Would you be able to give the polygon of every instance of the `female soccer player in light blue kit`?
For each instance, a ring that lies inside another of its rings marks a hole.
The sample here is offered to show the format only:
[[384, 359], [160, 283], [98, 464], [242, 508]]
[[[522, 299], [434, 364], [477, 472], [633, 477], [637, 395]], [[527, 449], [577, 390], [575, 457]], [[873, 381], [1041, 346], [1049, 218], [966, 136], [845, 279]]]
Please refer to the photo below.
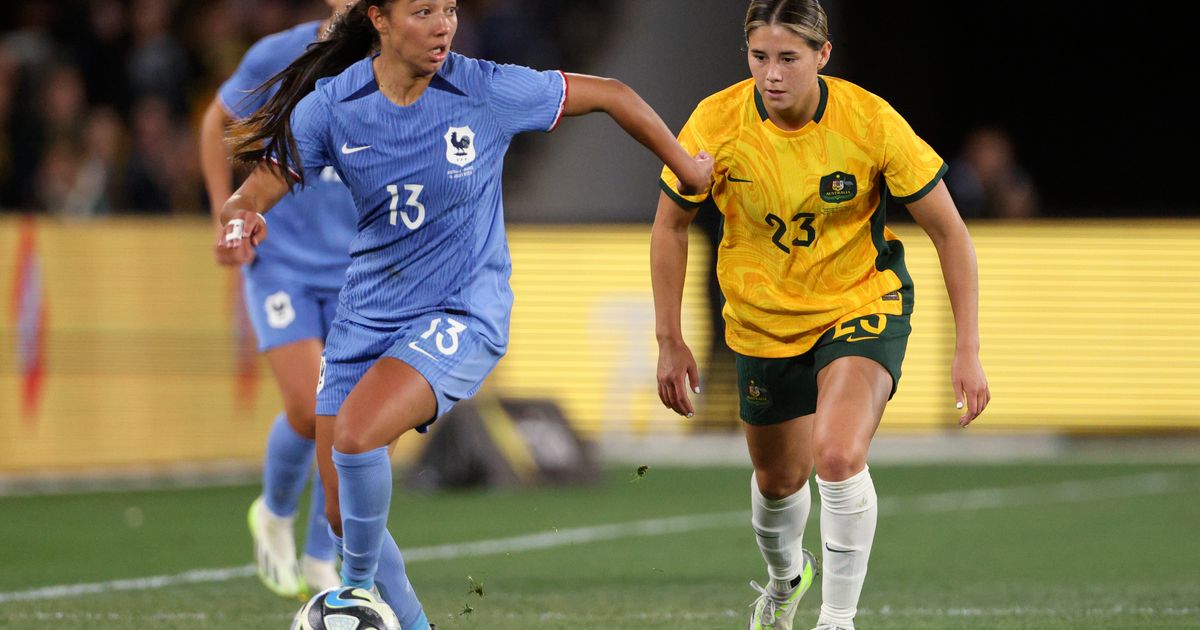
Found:
[[281, 172], [306, 181], [331, 165], [351, 190], [358, 213], [358, 233], [351, 246], [352, 260], [324, 356], [324, 371], [318, 387], [318, 459], [326, 489], [329, 521], [344, 534], [343, 583], [353, 586], [379, 586], [383, 599], [395, 609], [405, 630], [422, 630], [427, 622], [406, 609], [381, 561], [395, 547], [385, 527], [393, 483], [386, 446], [410, 429], [421, 430], [460, 400], [472, 396], [506, 350], [512, 294], [508, 283], [511, 270], [502, 214], [501, 179], [504, 154], [516, 133], [552, 130], [562, 117], [603, 111], [679, 174], [687, 190], [704, 191], [711, 179], [711, 158], [702, 154], [693, 159], [649, 106], [630, 89], [615, 80], [534, 70], [466, 58], [449, 52], [457, 24], [457, 0], [361, 0], [340, 18], [327, 38], [310, 49], [278, 77], [279, 90], [260, 111], [237, 129], [237, 158], [260, 165], [224, 206], [221, 217], [228, 227], [221, 243], [236, 249], [250, 248], [268, 237], [263, 213], [290, 189]]
[[[266, 354], [282, 394], [285, 411], [277, 416], [268, 437], [263, 477], [263, 493], [251, 506], [249, 517], [259, 577], [271, 591], [291, 599], [339, 585], [335, 554], [325, 515], [323, 486], [315, 479], [303, 556], [297, 564], [293, 527], [294, 514], [312, 468], [315, 436], [315, 391], [323, 343], [336, 311], [336, 299], [350, 261], [349, 244], [356, 230], [353, 200], [332, 169], [326, 170], [305, 189], [280, 199], [273, 210], [271, 226], [272, 238], [255, 251], [216, 247], [216, 260], [221, 264], [242, 266], [244, 297], [260, 350]], [[267, 101], [268, 93], [251, 93], [298, 57], [330, 26], [328, 20], [309, 22], [262, 39], [249, 50], [232, 76], [224, 83], [206, 113], [201, 130], [201, 162], [215, 215], [232, 191], [229, 157], [223, 133], [230, 120], [245, 120]], [[325, 0], [332, 10], [340, 6], [338, 0]]]

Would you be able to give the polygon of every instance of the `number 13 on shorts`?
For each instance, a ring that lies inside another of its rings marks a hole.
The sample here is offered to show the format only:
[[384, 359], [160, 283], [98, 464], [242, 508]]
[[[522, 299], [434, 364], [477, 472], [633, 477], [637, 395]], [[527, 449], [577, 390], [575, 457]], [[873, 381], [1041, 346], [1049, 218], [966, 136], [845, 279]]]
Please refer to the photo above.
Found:
[[[435, 350], [443, 356], [453, 356], [459, 349], [459, 335], [467, 329], [466, 325], [450, 317], [436, 317], [431, 321], [427, 330], [421, 335], [419, 340], [410, 343], [408, 347], [435, 361], [439, 360], [430, 350]], [[421, 346], [433, 346], [429, 350]]]

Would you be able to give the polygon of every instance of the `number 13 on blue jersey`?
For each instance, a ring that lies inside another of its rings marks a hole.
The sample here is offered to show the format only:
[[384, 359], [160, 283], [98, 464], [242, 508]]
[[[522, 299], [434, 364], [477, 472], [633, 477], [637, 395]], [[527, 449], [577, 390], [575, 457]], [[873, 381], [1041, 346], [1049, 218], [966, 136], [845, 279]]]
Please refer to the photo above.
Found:
[[[432, 337], [437, 351], [446, 356], [450, 356], [456, 353], [459, 347], [459, 334], [468, 329], [466, 325], [452, 318], [445, 318], [446, 325], [444, 330], [439, 330], [442, 326], [443, 319], [439, 317], [432, 320], [428, 329], [421, 335], [420, 340], [428, 340]], [[408, 346], [414, 350], [436, 361], [436, 357], [419, 345], [421, 341], [413, 341]]]
[[424, 206], [419, 200], [419, 196], [423, 190], [423, 185], [415, 184], [404, 184], [403, 189], [410, 194], [404, 206], [416, 209], [415, 218], [410, 217], [408, 210], [398, 210], [400, 187], [394, 184], [387, 186], [387, 190], [391, 196], [390, 211], [390, 225], [396, 226], [398, 217], [410, 229], [415, 230], [425, 221], [426, 211]]

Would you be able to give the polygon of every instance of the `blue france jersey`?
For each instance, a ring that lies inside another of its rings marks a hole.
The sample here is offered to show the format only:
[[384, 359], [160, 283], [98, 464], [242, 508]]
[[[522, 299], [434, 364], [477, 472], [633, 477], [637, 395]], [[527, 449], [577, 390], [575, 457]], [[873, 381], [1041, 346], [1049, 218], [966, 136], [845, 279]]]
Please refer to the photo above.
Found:
[[340, 314], [361, 324], [390, 326], [431, 311], [463, 312], [478, 318], [487, 330], [482, 332], [498, 344], [506, 344], [512, 296], [509, 281], [511, 266], [503, 220], [501, 183], [504, 155], [517, 132], [552, 130], [561, 116], [566, 94], [566, 79], [560, 72], [542, 72], [463, 57], [452, 53], [416, 103], [399, 107], [377, 89], [371, 58], [356, 63], [335, 78], [319, 81], [316, 90], [301, 101], [292, 115], [292, 126], [306, 178], [324, 166], [334, 166], [351, 191], [358, 213], [358, 233], [351, 246], [352, 260], [341, 296]]
[[[356, 230], [353, 200], [333, 169], [329, 169], [308, 180], [310, 185], [302, 190], [298, 188], [279, 201], [268, 214], [268, 237], [258, 249], [255, 262], [244, 271], [248, 273], [295, 280], [304, 285], [337, 290], [344, 282], [346, 269], [350, 261], [348, 249]], [[320, 22], [309, 22], [261, 39], [248, 51], [235, 72], [219, 89], [219, 98], [229, 114], [236, 119], [245, 119], [261, 107], [273, 93], [254, 95], [249, 93], [282, 70], [305, 51], [307, 46], [316, 40]]]

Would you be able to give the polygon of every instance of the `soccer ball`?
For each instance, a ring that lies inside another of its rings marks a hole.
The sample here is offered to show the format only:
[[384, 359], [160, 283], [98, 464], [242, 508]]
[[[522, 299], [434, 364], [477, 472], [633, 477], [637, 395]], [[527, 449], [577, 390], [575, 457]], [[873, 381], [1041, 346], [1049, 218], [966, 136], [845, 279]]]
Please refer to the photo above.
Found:
[[390, 607], [375, 596], [372, 592], [360, 588], [343, 586], [325, 590], [312, 597], [300, 610], [293, 619], [291, 630], [400, 630], [400, 624], [395, 614]]

